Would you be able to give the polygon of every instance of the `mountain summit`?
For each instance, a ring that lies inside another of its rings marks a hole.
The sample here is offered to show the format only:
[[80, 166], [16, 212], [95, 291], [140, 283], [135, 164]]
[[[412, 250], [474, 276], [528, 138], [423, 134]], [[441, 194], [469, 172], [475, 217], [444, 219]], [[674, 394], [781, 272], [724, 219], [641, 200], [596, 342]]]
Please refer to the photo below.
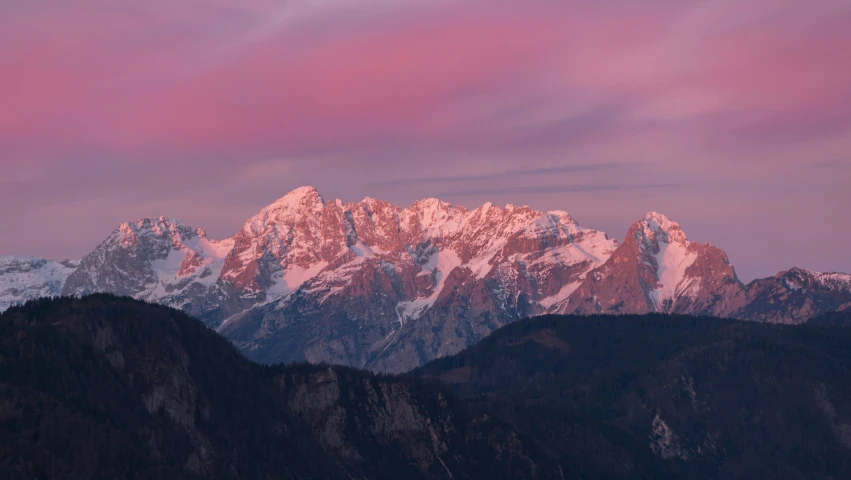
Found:
[[605, 264], [592, 272], [559, 313], [589, 314], [594, 313], [640, 313], [651, 312], [682, 313], [727, 316], [744, 302], [744, 286], [739, 280], [725, 253], [713, 245], [692, 243], [676, 222], [659, 213], [651, 212], [631, 226], [622, 245], [618, 248]]
[[246, 221], [231, 239], [210, 240], [204, 231], [162, 216], [123, 224], [78, 263], [11, 257], [0, 259], [0, 308], [38, 296], [109, 292], [173, 306], [199, 318], [228, 337], [250, 357], [268, 363], [299, 360], [333, 362], [388, 371], [405, 371], [436, 357], [454, 354], [509, 322], [543, 313], [591, 314], [664, 312], [708, 315], [784, 323], [800, 323], [817, 314], [851, 308], [851, 282], [848, 275], [792, 270], [744, 286], [723, 251], [715, 246], [690, 241], [678, 224], [660, 213], [650, 212], [633, 224], [621, 245], [601, 231], [581, 227], [566, 211], [541, 212], [524, 206], [485, 204], [471, 211], [433, 198], [421, 200], [406, 208], [368, 197], [358, 202], [327, 201], [312, 187], [300, 187], [277, 200]]

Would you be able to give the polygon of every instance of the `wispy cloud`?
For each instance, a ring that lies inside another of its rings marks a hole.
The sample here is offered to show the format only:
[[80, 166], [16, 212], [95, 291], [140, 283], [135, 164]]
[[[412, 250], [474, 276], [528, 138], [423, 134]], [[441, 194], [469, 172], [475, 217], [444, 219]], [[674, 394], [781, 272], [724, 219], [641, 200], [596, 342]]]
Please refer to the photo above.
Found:
[[450, 183], [464, 183], [497, 180], [513, 179], [523, 177], [558, 175], [574, 173], [589, 173], [594, 172], [634, 170], [642, 167], [642, 165], [635, 163], [598, 162], [600, 163], [579, 163], [546, 167], [539, 167], [516, 169], [507, 169], [471, 174], [464, 174], [440, 176], [427, 176], [419, 175], [402, 178], [395, 178], [380, 182], [379, 185], [441, 184]]
[[[825, 160], [817, 162], [811, 165], [817, 168], [834, 169], [838, 169], [851, 168], [851, 158], [835, 158], [833, 159]], [[809, 168], [809, 166], [805, 165], [801, 168]]]
[[442, 192], [439, 196], [448, 198], [453, 197], [465, 197], [485, 195], [496, 195], [503, 196], [508, 195], [562, 193], [595, 193], [620, 191], [654, 190], [676, 188], [681, 186], [676, 184], [657, 183], [655, 184], [635, 184], [631, 185], [615, 184], [569, 185], [537, 185], [517, 187], [491, 188], [449, 191]]

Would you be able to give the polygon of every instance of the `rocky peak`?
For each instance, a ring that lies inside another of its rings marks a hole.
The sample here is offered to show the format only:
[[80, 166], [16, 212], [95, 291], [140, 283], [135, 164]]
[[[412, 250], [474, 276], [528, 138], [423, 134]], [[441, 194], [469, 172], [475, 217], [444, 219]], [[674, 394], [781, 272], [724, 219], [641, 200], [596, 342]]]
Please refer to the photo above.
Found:
[[572, 224], [576, 225], [578, 223], [574, 219], [571, 214], [565, 211], [561, 210], [551, 210], [546, 213], [550, 216], [558, 219], [563, 223], [568, 224]]
[[252, 295], [268, 293], [277, 296], [286, 295], [321, 271], [326, 265], [345, 253], [349, 244], [355, 242], [341, 201], [325, 202], [314, 187], [300, 187], [282, 197], [248, 220], [234, 238], [234, 247], [227, 257], [221, 276], [240, 291]]
[[676, 297], [697, 288], [697, 284], [690, 280], [694, 275], [689, 273], [689, 269], [705, 251], [698, 245], [693, 245], [689, 241], [677, 222], [672, 221], [666, 216], [657, 212], [649, 212], [641, 219], [633, 224], [627, 236], [626, 243], [635, 240], [640, 270], [647, 270], [645, 281], [651, 287], [648, 294], [652, 302], [658, 304], [671, 301]]
[[786, 271], [778, 273], [775, 277], [787, 288], [794, 290], [798, 290], [808, 288], [815, 279], [816, 275], [811, 271], [797, 267], [794, 267]]
[[842, 273], [821, 273], [798, 267], [794, 267], [788, 270], [778, 273], [774, 278], [788, 289], [793, 290], [807, 290], [817, 288], [829, 290], [847, 291], [851, 291], [851, 275]]
[[409, 221], [414, 232], [421, 232], [428, 236], [437, 237], [449, 235], [458, 231], [463, 223], [467, 212], [465, 208], [452, 205], [434, 198], [430, 198], [417, 201], [402, 212]]
[[744, 295], [743, 288], [723, 251], [711, 245], [690, 242], [678, 224], [660, 213], [650, 212], [632, 225], [623, 244], [617, 249], [603, 266], [589, 273], [583, 285], [575, 291], [567, 305], [566, 313], [635, 313], [658, 312], [707, 314], [716, 315], [726, 314], [739, 307]]
[[325, 205], [325, 201], [313, 187], [300, 187], [290, 192], [264, 208], [256, 215], [249, 219], [243, 226], [243, 231], [252, 235], [262, 234], [274, 225], [292, 223], [312, 217], [319, 217]]
[[390, 203], [384, 200], [377, 199], [367, 196], [362, 199], [361, 201], [351, 206], [351, 208], [357, 208], [359, 207], [370, 213], [384, 210], [392, 206]]
[[635, 239], [641, 247], [655, 250], [660, 243], [669, 244], [677, 243], [688, 247], [689, 241], [677, 222], [672, 221], [666, 216], [657, 212], [649, 212], [640, 220], [634, 223], [630, 229], [630, 233]]
[[82, 295], [95, 292], [109, 292], [162, 303], [182, 308], [191, 303], [193, 298], [203, 297], [218, 276], [225, 255], [232, 245], [231, 240], [217, 241], [208, 239], [203, 229], [195, 229], [178, 220], [166, 217], [144, 218], [119, 225], [112, 234], [81, 260], [79, 267], [69, 273], [61, 289], [63, 295]]
[[730, 315], [736, 318], [775, 323], [802, 323], [822, 313], [840, 311], [851, 309], [851, 275], [839, 273], [820, 273], [796, 267], [779, 273], [772, 277], [756, 280], [747, 285], [748, 302]]
[[524, 229], [526, 236], [543, 234], [572, 236], [584, 231], [573, 219], [570, 215], [565, 212], [549, 212], [539, 216]]
[[[132, 248], [151, 243], [165, 241], [170, 242], [172, 247], [176, 249], [183, 248], [186, 241], [199, 236], [199, 232], [184, 224], [180, 221], [172, 218], [162, 217], [152, 218], [140, 218], [134, 222], [129, 222], [119, 225], [112, 236], [122, 248]], [[200, 233], [204, 233], [202, 228]]]
[[351, 203], [345, 206], [345, 213], [347, 233], [350, 238], [349, 244], [354, 245], [359, 242], [384, 251], [390, 251], [400, 248], [402, 244], [400, 236], [400, 217], [401, 209], [386, 201], [367, 197], [357, 203]]
[[281, 208], [288, 209], [297, 209], [300, 207], [312, 207], [321, 209], [325, 202], [323, 198], [313, 186], [302, 186], [291, 191], [268, 206], [267, 209]]
[[427, 211], [446, 211], [454, 208], [453, 205], [436, 198], [425, 198], [416, 201], [409, 208], [414, 211], [426, 212]]
[[392, 224], [394, 229], [398, 230], [400, 208], [386, 201], [375, 199], [370, 197], [366, 197], [359, 202], [346, 204], [344, 208], [348, 215], [359, 220], [355, 222], [363, 228], [362, 222], [367, 222], [378, 228]]

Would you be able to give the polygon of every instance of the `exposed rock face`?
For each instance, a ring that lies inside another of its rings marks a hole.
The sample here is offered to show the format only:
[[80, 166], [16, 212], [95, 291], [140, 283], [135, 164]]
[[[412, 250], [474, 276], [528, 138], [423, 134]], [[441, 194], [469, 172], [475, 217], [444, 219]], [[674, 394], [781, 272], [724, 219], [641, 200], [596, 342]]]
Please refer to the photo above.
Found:
[[735, 318], [774, 323], [805, 323], [810, 319], [827, 312], [839, 312], [851, 309], [851, 275], [836, 273], [817, 273], [798, 268], [782, 272], [772, 278], [756, 280], [747, 286], [747, 303], [731, 315]]
[[400, 373], [439, 356], [454, 354], [509, 322], [541, 313], [631, 313], [662, 312], [724, 316], [761, 321], [798, 323], [818, 314], [847, 308], [851, 303], [851, 283], [842, 274], [818, 274], [798, 269], [800, 290], [787, 286], [789, 273], [743, 286], [722, 249], [689, 241], [679, 225], [660, 214], [651, 212], [632, 226], [622, 245], [598, 231], [580, 227], [566, 211], [539, 212], [528, 207], [484, 205], [472, 211], [434, 199], [423, 199], [404, 209], [371, 197], [355, 203], [324, 200], [313, 187], [301, 187], [279, 199], [245, 222], [233, 238], [221, 241], [209, 240], [204, 232], [167, 218], [145, 219], [120, 226], [76, 267], [74, 263], [44, 263], [52, 273], [47, 280], [0, 271], [0, 303], [0, 309], [32, 296], [57, 294], [76, 295], [104, 291], [177, 307], [201, 319], [233, 340], [247, 355], [262, 362], [327, 361]]
[[231, 249], [232, 240], [218, 241], [208, 239], [203, 229], [194, 229], [177, 220], [161, 217], [141, 219], [135, 222], [122, 224], [105, 240], [79, 262], [79, 267], [68, 276], [61, 291], [63, 295], [83, 295], [96, 292], [107, 292], [165, 304], [184, 309], [193, 314], [203, 314], [210, 290], [219, 277], [224, 260], [224, 254]]
[[[266, 362], [297, 360], [337, 362], [392, 371], [406, 371], [437, 355], [453, 354], [508, 322], [542, 311], [568, 295], [589, 269], [603, 263], [617, 244], [598, 231], [582, 229], [564, 212], [545, 213], [510, 205], [503, 209], [487, 204], [471, 212], [433, 199], [421, 200], [405, 210], [370, 198], [356, 204], [324, 203], [313, 189], [301, 189], [285, 197], [247, 223], [238, 235], [221, 277], [238, 288], [265, 292], [261, 298], [279, 297], [226, 320], [219, 329], [253, 357]], [[240, 252], [262, 252], [251, 256]]]
[[645, 313], [649, 312], [684, 313], [719, 316], [725, 316], [743, 305], [745, 300], [745, 287], [739, 280], [725, 253], [710, 244], [699, 244], [689, 241], [677, 223], [656, 212], [648, 214], [630, 228], [625, 240], [604, 265], [590, 272], [580, 287], [557, 311], [561, 313], [591, 314], [598, 313]]
[[296, 290], [305, 279], [314, 275], [332, 260], [345, 253], [347, 246], [342, 210], [334, 203], [326, 210], [324, 202], [313, 188], [299, 188], [265, 208], [257, 215], [248, 220], [234, 238], [234, 246], [227, 256], [221, 275], [222, 280], [231, 283], [239, 292], [282, 296]]

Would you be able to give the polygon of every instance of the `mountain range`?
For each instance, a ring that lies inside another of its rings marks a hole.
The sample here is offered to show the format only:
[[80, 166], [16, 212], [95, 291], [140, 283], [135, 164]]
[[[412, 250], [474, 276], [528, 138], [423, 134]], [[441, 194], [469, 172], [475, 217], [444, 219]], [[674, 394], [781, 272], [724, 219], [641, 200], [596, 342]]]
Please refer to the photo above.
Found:
[[701, 315], [775, 323], [803, 323], [815, 316], [851, 308], [851, 274], [821, 273], [795, 268], [746, 284], [740, 281], [725, 252], [714, 246], [690, 241], [677, 223], [653, 211], [632, 224], [622, 244], [597, 230], [582, 227], [564, 211], [540, 212], [525, 206], [485, 204], [473, 211], [434, 199], [420, 200], [406, 209], [370, 197], [356, 203], [324, 200], [312, 186], [292, 191], [247, 220], [233, 237], [222, 240], [209, 239], [205, 231], [162, 216], [123, 224], [81, 260], [58, 261], [26, 257], [0, 257], [0, 310], [35, 297], [107, 292], [174, 307], [198, 318], [228, 338], [248, 357], [263, 363], [301, 361], [337, 363], [387, 372], [404, 372], [439, 357], [455, 354], [511, 321], [542, 314], [620, 314], [663, 313]]

